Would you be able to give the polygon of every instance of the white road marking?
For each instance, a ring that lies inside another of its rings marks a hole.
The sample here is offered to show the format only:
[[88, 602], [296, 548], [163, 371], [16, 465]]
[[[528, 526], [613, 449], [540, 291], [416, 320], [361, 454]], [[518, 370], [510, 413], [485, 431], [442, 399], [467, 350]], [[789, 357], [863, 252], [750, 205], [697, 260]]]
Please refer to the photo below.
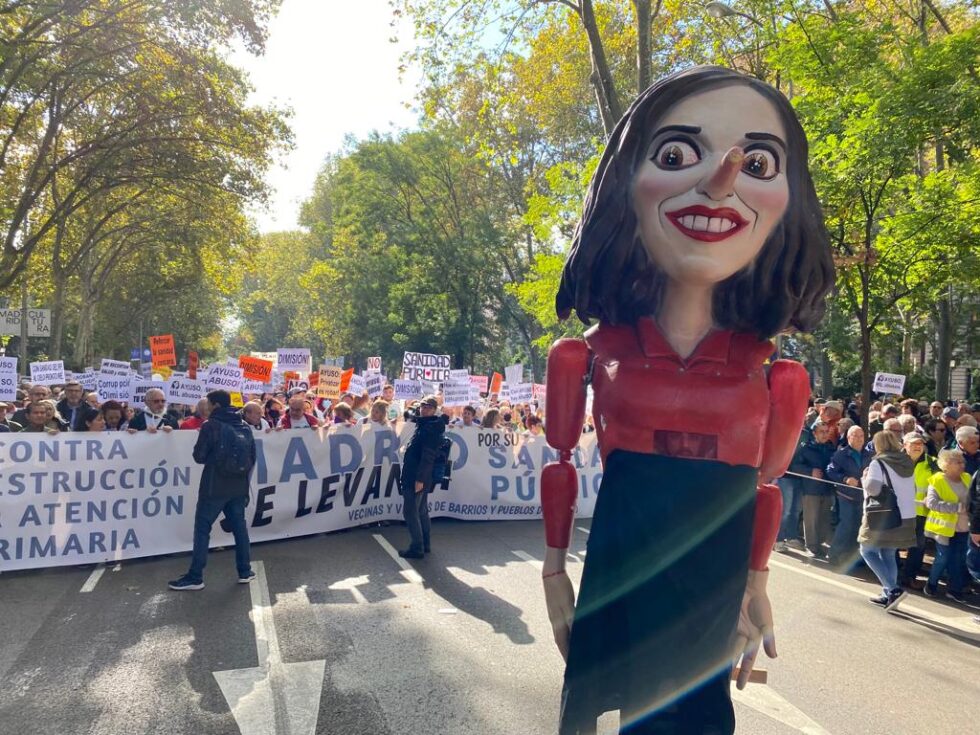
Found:
[[[980, 640], [980, 633], [971, 621], [971, 615], [967, 613], [960, 615], [944, 615], [909, 602], [907, 597], [906, 600], [900, 603], [895, 613], [909, 613], [917, 616], [955, 629], [976, 640]], [[880, 587], [875, 586], [871, 591], [865, 586], [861, 587], [828, 577], [798, 566], [770, 558], [769, 566], [786, 570], [843, 590], [862, 596], [867, 596], [872, 591], [879, 591]]]
[[271, 608], [271, 600], [263, 563], [258, 561], [252, 563], [257, 578], [249, 584], [252, 607], [251, 617], [255, 633], [258, 667], [217, 672], [213, 672], [218, 684], [243, 735], [315, 735], [325, 666], [324, 660], [289, 663], [282, 663], [280, 647]]
[[543, 562], [535, 558], [529, 554], [521, 550], [512, 550], [512, 553], [517, 557], [528, 563], [540, 572], [543, 567]]
[[777, 721], [797, 730], [805, 735], [831, 735], [828, 731], [768, 686], [750, 684], [742, 691], [732, 686], [731, 691], [732, 701], [747, 706]]
[[366, 604], [369, 602], [358, 588], [358, 586], [369, 584], [369, 578], [365, 575], [355, 577], [351, 577], [331, 584], [327, 589], [334, 590], [340, 590], [349, 591], [356, 604]]
[[80, 590], [80, 593], [88, 593], [92, 592], [105, 571], [105, 566], [103, 563], [99, 563], [92, 571]]
[[584, 527], [578, 526], [576, 528], [587, 535], [590, 535], [590, 529]]
[[392, 545], [380, 534], [371, 534], [377, 542], [399, 566], [402, 570], [401, 574], [407, 580], [412, 583], [423, 584], [423, 579], [419, 573], [404, 559], [400, 557]]

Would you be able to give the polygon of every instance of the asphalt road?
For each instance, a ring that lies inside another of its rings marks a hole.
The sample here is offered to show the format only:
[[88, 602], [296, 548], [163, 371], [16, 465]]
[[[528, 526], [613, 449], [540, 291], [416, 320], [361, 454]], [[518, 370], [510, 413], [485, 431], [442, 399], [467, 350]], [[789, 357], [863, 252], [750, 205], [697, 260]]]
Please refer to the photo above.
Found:
[[[420, 733], [554, 735], [563, 665], [551, 638], [538, 578], [543, 535], [540, 522], [438, 522], [434, 525], [434, 554], [403, 569], [391, 553], [405, 544], [405, 530], [395, 524], [253, 546], [261, 579], [250, 585], [236, 584], [232, 550], [211, 553], [203, 592], [171, 592], [165, 584], [187, 569], [187, 554], [127, 562], [118, 569], [70, 568], [0, 574], [0, 735], [122, 735], [132, 733], [170, 735], [305, 735], [310, 732], [349, 735]], [[888, 614], [866, 602], [877, 587], [867, 579], [839, 576], [794, 554], [778, 554], [771, 563], [770, 592], [777, 615], [778, 660], [767, 662], [769, 685], [752, 685], [736, 699], [739, 734], [848, 735], [977, 732], [977, 684], [980, 680], [980, 626], [971, 620], [980, 610], [912, 595], [897, 614]], [[574, 536], [570, 574], [579, 579], [589, 522], [581, 522]], [[615, 716], [600, 721], [606, 732]]]

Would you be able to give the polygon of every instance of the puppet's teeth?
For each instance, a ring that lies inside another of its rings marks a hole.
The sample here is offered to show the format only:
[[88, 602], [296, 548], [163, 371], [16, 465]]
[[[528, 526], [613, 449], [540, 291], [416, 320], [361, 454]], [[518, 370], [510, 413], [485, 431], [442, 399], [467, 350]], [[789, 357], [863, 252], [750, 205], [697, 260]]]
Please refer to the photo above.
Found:
[[708, 231], [713, 233], [717, 233], [721, 232], [723, 228], [723, 222], [725, 221], [720, 218], [716, 218], [712, 217], [714, 218], [710, 218], [708, 225]]
[[695, 217], [692, 215], [686, 215], [681, 218], [682, 225], [689, 229], [693, 229], [694, 225]]
[[699, 215], [695, 217], [693, 229], [699, 231], [706, 231], [708, 228], [708, 218], [704, 216]]

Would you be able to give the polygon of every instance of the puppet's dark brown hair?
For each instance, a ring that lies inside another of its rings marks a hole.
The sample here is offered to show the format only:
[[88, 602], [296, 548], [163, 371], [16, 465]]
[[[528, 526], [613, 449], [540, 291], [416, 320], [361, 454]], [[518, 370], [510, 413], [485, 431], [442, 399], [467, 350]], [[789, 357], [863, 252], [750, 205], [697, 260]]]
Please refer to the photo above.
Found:
[[805, 331], [813, 329], [823, 316], [825, 296], [834, 285], [834, 268], [821, 210], [807, 166], [808, 148], [805, 134], [789, 102], [775, 89], [757, 80], [722, 67], [704, 66], [682, 71], [657, 82], [640, 95], [614, 129], [587, 192], [582, 218], [576, 230], [555, 303], [559, 317], [566, 318], [573, 307], [584, 323], [596, 319], [613, 324], [631, 323], [658, 310], [665, 277], [648, 255], [638, 235], [631, 190], [635, 173], [643, 162], [657, 124], [674, 105], [698, 92], [734, 84], [747, 85], [772, 102], [787, 131], [787, 177], [790, 200], [785, 214], [752, 264], [715, 286], [713, 310], [716, 323], [724, 328], [768, 338], [790, 327]]

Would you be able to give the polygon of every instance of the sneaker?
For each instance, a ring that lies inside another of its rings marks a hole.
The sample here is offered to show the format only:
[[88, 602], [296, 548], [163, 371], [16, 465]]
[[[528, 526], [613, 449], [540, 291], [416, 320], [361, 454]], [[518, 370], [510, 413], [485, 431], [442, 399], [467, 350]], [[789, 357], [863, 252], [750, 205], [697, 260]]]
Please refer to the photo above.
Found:
[[960, 592], [947, 591], [945, 597], [950, 599], [962, 604], [965, 604], [966, 600], [962, 593]]
[[802, 551], [805, 549], [805, 545], [803, 541], [799, 539], [791, 539], [786, 542], [786, 546], [790, 548], [795, 550]]
[[922, 590], [924, 595], [931, 598], [935, 598], [939, 597], [938, 590], [937, 588], [931, 586], [927, 583]]
[[205, 586], [203, 581], [194, 581], [186, 575], [178, 579], [168, 582], [168, 587], [173, 590], [184, 591], [195, 591], [203, 589]]
[[254, 571], [250, 570], [248, 574], [244, 576], [239, 575], [238, 580], [238, 584], [247, 584], [256, 579], [256, 574]]
[[897, 609], [898, 605], [907, 597], [908, 593], [906, 590], [900, 588], [893, 591], [888, 595], [885, 607], [886, 611], [891, 611]]
[[398, 552], [401, 558], [412, 559], [419, 559], [424, 558], [424, 551], [417, 551], [409, 548]]
[[869, 598], [870, 603], [884, 607], [887, 609], [887, 605], [889, 601], [889, 597], [883, 593], [881, 596]]
[[779, 553], [785, 553], [788, 548], [786, 543], [782, 541], [778, 541], [774, 544], [773, 551]]

